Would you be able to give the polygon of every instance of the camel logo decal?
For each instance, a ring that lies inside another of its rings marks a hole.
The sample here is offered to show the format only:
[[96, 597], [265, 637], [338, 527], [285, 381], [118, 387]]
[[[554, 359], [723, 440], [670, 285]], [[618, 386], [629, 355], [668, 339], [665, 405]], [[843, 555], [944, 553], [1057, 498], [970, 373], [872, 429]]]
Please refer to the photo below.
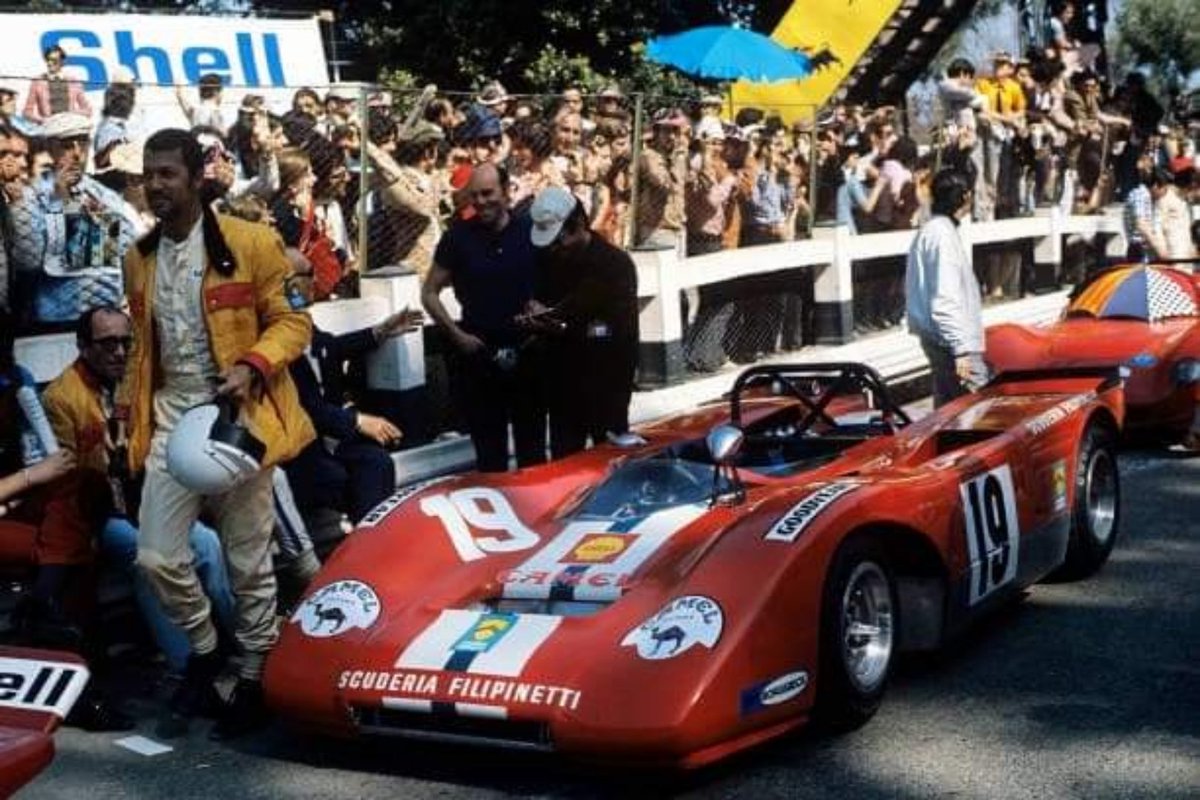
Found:
[[634, 646], [641, 658], [649, 660], [665, 660], [682, 654], [698, 643], [710, 650], [718, 643], [723, 627], [723, 613], [717, 602], [704, 596], [692, 595], [674, 599], [643, 623], [629, 632], [621, 642], [622, 646]]
[[344, 580], [325, 585], [314, 592], [297, 608], [290, 621], [298, 624], [305, 635], [315, 638], [328, 638], [340, 635], [354, 628], [367, 629], [377, 620], [380, 612], [380, 605], [377, 595], [369, 585], [355, 580]]

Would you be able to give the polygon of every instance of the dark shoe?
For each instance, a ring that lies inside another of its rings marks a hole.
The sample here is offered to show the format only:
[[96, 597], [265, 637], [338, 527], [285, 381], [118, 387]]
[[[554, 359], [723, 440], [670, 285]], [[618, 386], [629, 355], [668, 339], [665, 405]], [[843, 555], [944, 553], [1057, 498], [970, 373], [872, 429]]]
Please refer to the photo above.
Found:
[[90, 732], [115, 732], [132, 730], [136, 725], [135, 720], [116, 708], [99, 695], [85, 692], [76, 703], [65, 720], [65, 724]]
[[266, 706], [261, 682], [239, 678], [235, 686], [232, 695], [209, 734], [209, 738], [216, 741], [222, 741], [238, 737], [261, 729], [269, 723], [270, 715]]
[[168, 702], [168, 707], [156, 726], [156, 734], [161, 738], [176, 738], [186, 734], [191, 720], [198, 716], [213, 716], [218, 713], [223, 703], [213, 683], [222, 668], [223, 660], [216, 651], [204, 655], [191, 654], [183, 678]]
[[82, 630], [64, 617], [59, 611], [48, 604], [40, 602], [32, 597], [22, 599], [14, 613], [14, 626], [18, 633], [19, 638], [29, 646], [77, 653], [81, 652], [83, 644]]

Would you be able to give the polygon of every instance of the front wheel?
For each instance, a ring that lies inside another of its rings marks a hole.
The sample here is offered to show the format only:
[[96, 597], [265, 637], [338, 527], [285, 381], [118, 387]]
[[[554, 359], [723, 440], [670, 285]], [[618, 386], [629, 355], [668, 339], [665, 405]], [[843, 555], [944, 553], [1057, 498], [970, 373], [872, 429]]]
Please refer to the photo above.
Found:
[[1097, 572], [1108, 559], [1118, 534], [1120, 505], [1120, 488], [1116, 452], [1116, 436], [1107, 426], [1091, 423], [1082, 436], [1076, 468], [1074, 501], [1071, 514], [1071, 527], [1065, 560], [1059, 571], [1059, 577], [1067, 579], [1083, 579]]
[[898, 621], [895, 582], [885, 551], [878, 543], [868, 538], [852, 538], [843, 543], [836, 554], [825, 584], [822, 607], [820, 669], [815, 714], [820, 723], [836, 731], [847, 731], [859, 727], [872, 717], [880, 705], [894, 660]]

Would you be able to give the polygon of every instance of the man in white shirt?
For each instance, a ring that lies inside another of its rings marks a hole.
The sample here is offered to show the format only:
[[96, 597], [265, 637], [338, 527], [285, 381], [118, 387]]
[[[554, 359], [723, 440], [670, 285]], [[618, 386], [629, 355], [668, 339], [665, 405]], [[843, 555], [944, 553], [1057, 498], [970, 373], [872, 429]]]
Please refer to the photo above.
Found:
[[981, 292], [965, 245], [958, 230], [959, 222], [971, 214], [972, 190], [967, 178], [957, 171], [947, 169], [938, 173], [933, 182], [932, 217], [920, 229], [909, 251], [906, 272], [906, 299], [909, 331], [918, 337], [931, 366], [935, 408], [986, 383], [987, 369], [983, 361], [984, 339], [981, 311]]

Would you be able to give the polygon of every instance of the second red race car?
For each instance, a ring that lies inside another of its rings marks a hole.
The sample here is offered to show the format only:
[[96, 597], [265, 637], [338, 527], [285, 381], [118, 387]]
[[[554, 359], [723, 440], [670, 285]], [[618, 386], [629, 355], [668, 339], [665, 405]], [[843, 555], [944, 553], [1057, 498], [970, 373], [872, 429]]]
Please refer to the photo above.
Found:
[[1164, 443], [1177, 442], [1200, 428], [1200, 290], [1200, 277], [1167, 266], [1123, 265], [1096, 274], [1076, 289], [1060, 321], [1048, 326], [1032, 327], [1009, 324], [994, 326], [987, 330], [987, 359], [998, 372], [1044, 369], [1120, 365], [1128, 371], [1125, 394], [1127, 406], [1126, 432], [1133, 437]]
[[911, 422], [873, 370], [856, 364], [755, 367], [738, 377], [729, 400], [638, 429], [640, 436], [517, 473], [461, 475], [404, 488], [370, 514], [324, 566], [286, 626], [266, 665], [266, 691], [274, 709], [304, 727], [342, 736], [397, 736], [556, 752], [621, 762], [690, 767], [706, 764], [817, 718], [836, 729], [861, 725], [878, 709], [898, 652], [933, 647], [1051, 572], [1084, 577], [1104, 564], [1117, 536], [1121, 499], [1114, 447], [1123, 417], [1122, 388], [1114, 370], [999, 378], [983, 390]]

